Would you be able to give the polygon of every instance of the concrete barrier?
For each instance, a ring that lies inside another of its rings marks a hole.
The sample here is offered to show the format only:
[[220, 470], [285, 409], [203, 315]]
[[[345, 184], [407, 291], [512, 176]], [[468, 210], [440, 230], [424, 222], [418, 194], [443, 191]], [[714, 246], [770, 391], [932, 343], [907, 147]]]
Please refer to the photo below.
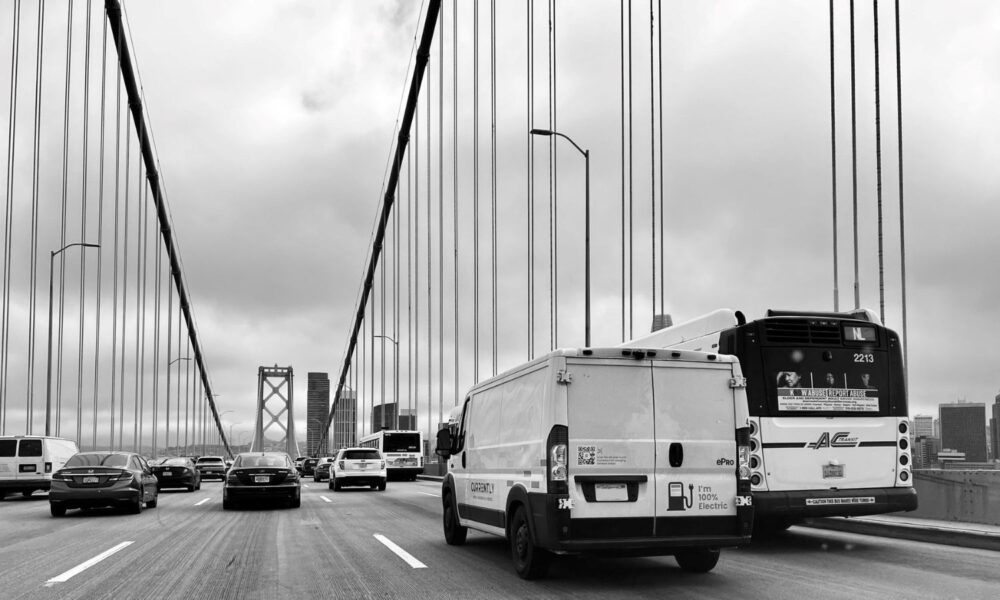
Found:
[[1000, 471], [982, 470], [970, 471], [948, 470], [916, 470], [914, 474], [913, 484], [918, 494], [918, 509], [908, 513], [899, 513], [911, 517], [984, 524], [996, 526], [1000, 524]]

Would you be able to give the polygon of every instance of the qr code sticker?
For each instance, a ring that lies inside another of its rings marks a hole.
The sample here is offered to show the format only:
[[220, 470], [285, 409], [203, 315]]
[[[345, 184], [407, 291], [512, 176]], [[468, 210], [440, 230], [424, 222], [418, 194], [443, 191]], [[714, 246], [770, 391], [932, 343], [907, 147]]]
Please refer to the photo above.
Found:
[[596, 446], [578, 446], [578, 465], [595, 465]]

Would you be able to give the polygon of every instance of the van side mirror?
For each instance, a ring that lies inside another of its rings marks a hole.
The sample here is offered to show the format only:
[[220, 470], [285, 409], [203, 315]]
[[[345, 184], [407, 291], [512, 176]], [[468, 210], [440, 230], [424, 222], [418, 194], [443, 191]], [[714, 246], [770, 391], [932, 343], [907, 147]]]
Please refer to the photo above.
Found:
[[435, 455], [436, 454], [446, 459], [452, 455], [453, 441], [450, 430], [448, 428], [444, 428], [437, 431]]

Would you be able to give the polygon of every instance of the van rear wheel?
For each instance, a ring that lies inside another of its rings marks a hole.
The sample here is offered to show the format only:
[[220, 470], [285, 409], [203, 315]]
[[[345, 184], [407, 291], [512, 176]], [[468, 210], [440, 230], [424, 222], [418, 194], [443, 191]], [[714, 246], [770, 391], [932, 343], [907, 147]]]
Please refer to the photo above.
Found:
[[547, 572], [552, 556], [547, 550], [538, 547], [533, 543], [524, 507], [518, 507], [511, 522], [510, 537], [511, 552], [516, 572], [521, 578], [529, 580], [543, 577]]
[[700, 573], [705, 573], [711, 571], [716, 565], [720, 556], [720, 549], [709, 549], [699, 548], [697, 549], [691, 549], [679, 552], [675, 555], [675, 559], [682, 570], [689, 572]]
[[466, 541], [468, 530], [466, 527], [460, 525], [458, 518], [457, 510], [455, 506], [454, 498], [450, 493], [445, 496], [443, 511], [443, 526], [446, 542], [450, 545], [463, 545]]

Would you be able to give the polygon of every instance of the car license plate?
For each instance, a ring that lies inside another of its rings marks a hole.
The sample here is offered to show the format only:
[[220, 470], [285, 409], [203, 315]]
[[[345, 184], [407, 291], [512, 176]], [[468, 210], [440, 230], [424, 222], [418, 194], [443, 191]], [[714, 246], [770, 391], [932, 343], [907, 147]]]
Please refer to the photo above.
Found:
[[172, 476], [172, 472], [170, 471], [164, 471], [161, 473], [165, 476]]
[[822, 476], [824, 479], [833, 478], [844, 478], [844, 465], [822, 465]]
[[254, 480], [255, 483], [268, 483], [270, 478], [268, 475], [255, 475]]
[[82, 483], [87, 484], [95, 484], [99, 482], [99, 478], [95, 476], [86, 476], [82, 478]]
[[612, 501], [627, 501], [628, 497], [627, 488], [625, 483], [596, 483], [594, 488], [595, 496], [595, 500], [599, 502]]

